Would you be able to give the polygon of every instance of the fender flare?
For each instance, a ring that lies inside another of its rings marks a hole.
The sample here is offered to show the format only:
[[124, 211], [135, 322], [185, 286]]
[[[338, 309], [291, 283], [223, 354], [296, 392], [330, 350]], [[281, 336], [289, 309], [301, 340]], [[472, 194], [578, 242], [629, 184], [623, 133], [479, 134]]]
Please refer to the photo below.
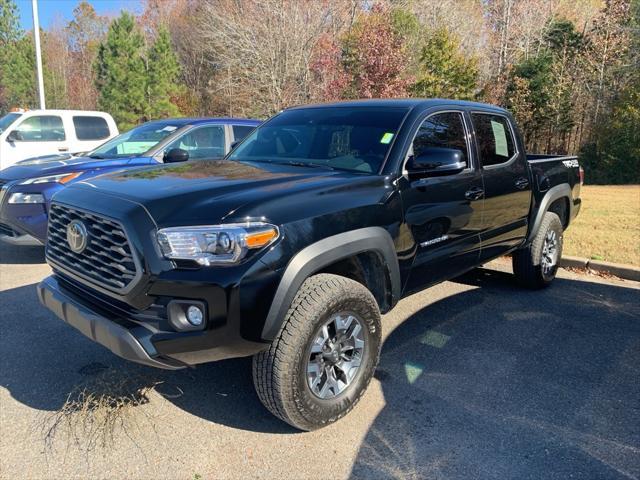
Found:
[[262, 332], [262, 339], [273, 340], [278, 333], [287, 311], [301, 285], [307, 278], [323, 268], [335, 262], [360, 253], [373, 251], [381, 255], [383, 261], [386, 266], [391, 285], [392, 305], [399, 300], [401, 292], [400, 270], [393, 241], [389, 233], [383, 227], [368, 227], [331, 236], [307, 246], [295, 255], [288, 264], [280, 281], [269, 310]]
[[563, 198], [567, 198], [569, 206], [568, 217], [569, 220], [573, 218], [573, 211], [574, 205], [573, 205], [571, 188], [568, 184], [564, 183], [551, 188], [544, 196], [541, 201], [531, 228], [527, 237], [527, 245], [531, 242], [537, 233], [544, 215], [548, 210], [550, 205], [557, 200]]

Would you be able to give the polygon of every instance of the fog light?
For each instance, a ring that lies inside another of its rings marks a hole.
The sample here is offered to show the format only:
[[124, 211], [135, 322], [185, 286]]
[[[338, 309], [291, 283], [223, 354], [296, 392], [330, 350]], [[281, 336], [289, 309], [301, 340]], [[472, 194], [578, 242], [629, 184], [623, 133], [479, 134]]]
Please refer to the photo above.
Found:
[[201, 301], [189, 300], [173, 300], [168, 303], [167, 308], [168, 319], [171, 326], [177, 331], [189, 331], [202, 330], [206, 327], [207, 310], [206, 303]]
[[188, 306], [187, 314], [187, 318], [190, 323], [195, 326], [200, 326], [203, 321], [203, 313], [201, 309], [196, 306]]

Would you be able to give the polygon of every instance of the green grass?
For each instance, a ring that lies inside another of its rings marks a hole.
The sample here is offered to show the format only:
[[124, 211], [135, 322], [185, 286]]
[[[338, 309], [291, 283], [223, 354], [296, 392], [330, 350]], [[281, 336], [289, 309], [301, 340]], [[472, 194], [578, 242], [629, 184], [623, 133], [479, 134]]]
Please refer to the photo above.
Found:
[[640, 185], [630, 185], [626, 186], [583, 186], [581, 191], [582, 207], [580, 213], [565, 234], [564, 247], [564, 255], [583, 257], [592, 259], [640, 266]]

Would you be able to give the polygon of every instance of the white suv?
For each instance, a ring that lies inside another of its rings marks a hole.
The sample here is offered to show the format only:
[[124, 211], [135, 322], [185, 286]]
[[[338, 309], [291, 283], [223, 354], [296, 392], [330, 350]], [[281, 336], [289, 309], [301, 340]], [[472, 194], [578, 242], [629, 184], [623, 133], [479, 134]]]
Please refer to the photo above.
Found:
[[4, 169], [21, 160], [39, 156], [85, 152], [94, 149], [107, 140], [118, 134], [118, 129], [112, 117], [105, 112], [64, 110], [31, 110], [24, 112], [11, 112], [0, 119], [0, 170]]

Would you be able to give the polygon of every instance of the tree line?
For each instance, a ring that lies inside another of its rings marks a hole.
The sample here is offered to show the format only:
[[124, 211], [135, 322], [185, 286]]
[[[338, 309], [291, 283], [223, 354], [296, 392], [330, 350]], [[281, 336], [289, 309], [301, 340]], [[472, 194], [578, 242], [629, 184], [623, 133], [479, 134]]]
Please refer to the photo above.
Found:
[[[139, 16], [124, 12], [117, 19], [98, 15], [89, 2], [80, 0], [69, 23], [57, 22], [42, 33], [46, 97], [48, 108], [102, 109], [112, 114], [122, 130], [153, 118], [182, 115], [193, 116], [225, 115], [265, 118], [290, 105], [357, 98], [396, 97], [440, 97], [484, 101], [508, 107], [516, 116], [529, 150], [541, 153], [579, 154], [587, 172], [587, 180], [596, 183], [640, 183], [640, 0], [260, 0], [146, 0]], [[20, 29], [15, 0], [0, 0], [0, 112], [13, 107], [37, 107], [33, 35]]]

